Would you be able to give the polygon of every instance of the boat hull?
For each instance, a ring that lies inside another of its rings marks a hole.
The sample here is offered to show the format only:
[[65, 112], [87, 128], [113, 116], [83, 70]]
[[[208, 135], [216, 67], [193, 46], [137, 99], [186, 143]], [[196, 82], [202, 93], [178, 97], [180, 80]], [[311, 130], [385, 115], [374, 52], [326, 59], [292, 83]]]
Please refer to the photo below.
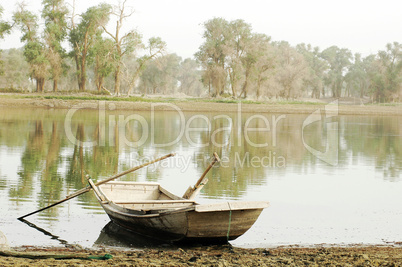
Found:
[[186, 234], [187, 215], [186, 212], [182, 212], [162, 214], [155, 216], [140, 215], [132, 214], [123, 210], [118, 209], [109, 204], [102, 205], [105, 211], [113, 222], [129, 230], [141, 235], [148, 236], [152, 238], [169, 242], [181, 240]]
[[216, 242], [226, 242], [237, 238], [245, 233], [256, 221], [263, 209], [248, 209], [246, 210], [220, 211], [202, 212], [188, 212], [188, 230], [186, 234], [186, 240], [196, 240]]
[[109, 182], [94, 190], [100, 204], [113, 222], [135, 233], [167, 242], [178, 242], [220, 243], [235, 239], [245, 233], [255, 222], [264, 208], [268, 207], [268, 201], [240, 201], [205, 204], [199, 204], [192, 200], [181, 198], [169, 192], [158, 184], [154, 183], [120, 182]]
[[199, 212], [194, 209], [185, 209], [172, 212], [167, 212], [156, 215], [143, 215], [133, 214], [118, 207], [113, 207], [113, 204], [102, 204], [105, 211], [113, 222], [133, 232], [159, 240], [167, 242], [188, 242], [211, 243], [224, 243], [237, 238], [242, 235], [252, 226], [259, 216], [263, 209], [261, 208], [256, 209], [230, 210]]

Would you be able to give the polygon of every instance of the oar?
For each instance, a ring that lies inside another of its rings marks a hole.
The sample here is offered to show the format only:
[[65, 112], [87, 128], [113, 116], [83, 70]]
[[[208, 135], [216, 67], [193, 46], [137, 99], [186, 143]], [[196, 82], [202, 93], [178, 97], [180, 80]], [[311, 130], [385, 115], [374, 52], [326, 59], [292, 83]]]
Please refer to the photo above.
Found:
[[[171, 153], [169, 154], [164, 156], [154, 160], [155, 161], [148, 162], [141, 165], [125, 171], [121, 173], [115, 175], [107, 179], [95, 183], [96, 186], [106, 183], [113, 180], [144, 167], [157, 162], [175, 155], [175, 153]], [[91, 190], [91, 189], [90, 185], [86, 187], [81, 189], [67, 196], [66, 197], [66, 198], [52, 204], [48, 206], [35, 211], [20, 217], [17, 219], [21, 220], [26, 217], [37, 213], [50, 208], [78, 196], [87, 192]]]
[[220, 162], [220, 159], [216, 152], [214, 152], [213, 157], [214, 155], [214, 159], [203, 173], [201, 177], [198, 180], [194, 187], [189, 187], [183, 196], [183, 198], [188, 199], [194, 199], [196, 195], [200, 192], [203, 187], [208, 181], [208, 180], [206, 177], [204, 181], [204, 178], [206, 175], [216, 162]]

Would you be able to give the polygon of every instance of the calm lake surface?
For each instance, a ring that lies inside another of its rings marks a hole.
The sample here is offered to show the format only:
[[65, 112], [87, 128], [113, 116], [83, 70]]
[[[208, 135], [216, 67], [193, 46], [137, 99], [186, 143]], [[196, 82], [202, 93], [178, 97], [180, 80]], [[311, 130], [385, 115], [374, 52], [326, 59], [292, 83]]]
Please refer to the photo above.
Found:
[[11, 246], [33, 245], [42, 246], [58, 246], [67, 243], [89, 247], [103, 244], [102, 229], [110, 222], [91, 191], [55, 207], [26, 218], [42, 230], [35, 229], [15, 218], [50, 204], [87, 185], [85, 173], [98, 181], [171, 152], [178, 154], [174, 157], [119, 179], [130, 181], [156, 181], [180, 197], [189, 186], [194, 184], [208, 165], [213, 152], [217, 152], [222, 159], [221, 166], [214, 167], [208, 175], [209, 181], [197, 199], [200, 203], [233, 200], [270, 200], [270, 207], [264, 210], [257, 222], [246, 234], [231, 243], [243, 247], [264, 247], [297, 244], [382, 244], [402, 241], [402, 116], [334, 116], [305, 124], [309, 115], [230, 113], [180, 113], [172, 107], [167, 107], [167, 111], [147, 112], [114, 111], [112, 106], [99, 102], [103, 110], [7, 109], [0, 107], [0, 229], [6, 236]]

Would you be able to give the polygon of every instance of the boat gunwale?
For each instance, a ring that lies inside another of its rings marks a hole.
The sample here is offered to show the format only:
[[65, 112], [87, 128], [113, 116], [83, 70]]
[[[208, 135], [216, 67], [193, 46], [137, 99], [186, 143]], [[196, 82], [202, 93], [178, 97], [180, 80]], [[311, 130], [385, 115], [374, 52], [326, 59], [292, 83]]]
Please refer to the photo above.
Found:
[[101, 203], [102, 206], [110, 211], [117, 213], [123, 216], [125, 216], [137, 218], [149, 218], [162, 216], [171, 214], [173, 215], [177, 213], [187, 212], [190, 211], [194, 211], [195, 209], [195, 205], [188, 207], [172, 209], [166, 209], [165, 211], [156, 213], [148, 214], [139, 214], [140, 210], [129, 209], [117, 204], [112, 201], [111, 201], [107, 203]]
[[[159, 199], [136, 201], [114, 201], [108, 198], [99, 185], [98, 187], [99, 191], [106, 199], [106, 201], [102, 201], [98, 199], [102, 206], [114, 212], [124, 214], [131, 217], [144, 217], [149, 218], [163, 215], [172, 214], [183, 212], [194, 211], [198, 213], [209, 212], [222, 212], [240, 210], [254, 210], [263, 209], [269, 206], [269, 201], [225, 201], [221, 202], [200, 204], [192, 200], [181, 198], [162, 187], [159, 183], [153, 182], [112, 181], [104, 184], [105, 185], [111, 184], [124, 185], [130, 185], [134, 186], [141, 185], [151, 185], [158, 186], [158, 190], [172, 199], [165, 199], [157, 200]], [[161, 208], [145, 210], [132, 209], [121, 206], [124, 204], [154, 204], [175, 203], [192, 203], [194, 204], [188, 207], [165, 208]], [[145, 213], [151, 210], [157, 211], [161, 211], [163, 212], [151, 213]]]

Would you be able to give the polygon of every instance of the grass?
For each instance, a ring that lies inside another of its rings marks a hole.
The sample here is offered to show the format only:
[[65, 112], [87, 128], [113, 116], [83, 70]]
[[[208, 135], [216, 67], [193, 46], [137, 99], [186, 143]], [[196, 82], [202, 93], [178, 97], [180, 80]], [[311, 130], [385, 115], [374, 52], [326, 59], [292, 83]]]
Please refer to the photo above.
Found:
[[107, 101], [118, 101], [141, 102], [153, 102], [151, 103], [160, 102], [173, 102], [177, 100], [174, 98], [148, 98], [132, 96], [133, 97], [121, 97], [111, 96], [89, 95], [82, 96], [78, 95], [76, 96], [70, 95], [40, 95], [34, 94], [36, 95], [5, 95], [0, 97], [17, 98], [40, 99], [44, 99], [69, 100], [81, 100], [86, 101], [84, 100]]
[[31, 94], [33, 95], [25, 94], [18, 95], [4, 95], [0, 97], [18, 98], [41, 99], [71, 100], [78, 100], [113, 101], [122, 101], [137, 102], [160, 103], [189, 102], [201, 102], [216, 103], [231, 104], [235, 103], [250, 104], [281, 104], [283, 105], [292, 104], [322, 105], [322, 103], [313, 102], [295, 101], [289, 101], [267, 102], [240, 99], [224, 98], [190, 98], [180, 99], [172, 97], [160, 97], [150, 98], [137, 96], [125, 97], [110, 96], [98, 95], [49, 95]]
[[0, 93], [21, 93], [21, 90], [20, 90], [13, 88], [1, 88], [0, 91]]
[[279, 101], [274, 103], [279, 104], [288, 105], [294, 105], [292, 104], [296, 105], [300, 104], [301, 106], [301, 104], [306, 105], [322, 105], [325, 103], [317, 102], [303, 101], [291, 100], [287, 100], [285, 101]]
[[100, 95], [63, 95], [31, 94], [33, 95], [25, 94], [18, 95], [5, 95], [1, 97], [19, 98], [40, 99], [47, 99], [70, 100], [81, 100], [110, 101], [118, 101], [141, 102], [145, 102], [156, 103], [165, 102], [169, 103], [174, 102], [200, 102], [223, 103], [233, 103], [256, 104], [263, 104], [265, 103], [260, 101], [244, 100], [226, 99], [222, 98], [216, 99], [210, 99], [192, 98], [180, 99], [172, 97], [161, 97], [149, 98], [137, 96], [125, 97], [108, 96]]
[[[93, 94], [87, 93], [83, 95], [77, 92], [68, 92], [65, 94], [62, 92], [55, 94], [48, 93], [40, 94], [34, 93], [30, 94], [22, 93], [18, 90], [17, 94], [5, 94], [0, 96], [4, 98], [18, 98], [41, 99], [52, 99], [69, 101], [70, 100], [80, 100], [84, 101], [88, 100], [101, 101], [122, 101], [137, 102], [160, 103], [190, 102], [204, 102], [211, 103], [234, 104], [240, 103], [245, 104], [264, 104], [268, 105], [272, 104], [283, 105], [321, 105], [326, 104], [321, 102], [315, 102], [295, 100], [263, 101], [261, 101], [227, 98], [189, 98], [159, 97], [153, 97], [133, 96], [129, 97], [123, 96], [119, 97], [115, 96], [109, 96], [98, 94]], [[397, 107], [402, 105], [402, 103], [369, 103], [365, 105], [382, 106], [392, 106]], [[0, 92], [5, 93], [16, 93], [15, 89], [2, 89]]]
[[371, 106], [388, 106], [395, 107], [402, 106], [402, 102], [395, 102], [391, 103], [368, 103], [364, 105]]
[[187, 100], [191, 101], [200, 102], [222, 103], [232, 103], [253, 104], [275, 104], [286, 105], [290, 104], [301, 105], [322, 105], [323, 103], [318, 102], [298, 101], [293, 100], [275, 101], [268, 101], [266, 102], [253, 100], [235, 99], [204, 99], [190, 98]]

